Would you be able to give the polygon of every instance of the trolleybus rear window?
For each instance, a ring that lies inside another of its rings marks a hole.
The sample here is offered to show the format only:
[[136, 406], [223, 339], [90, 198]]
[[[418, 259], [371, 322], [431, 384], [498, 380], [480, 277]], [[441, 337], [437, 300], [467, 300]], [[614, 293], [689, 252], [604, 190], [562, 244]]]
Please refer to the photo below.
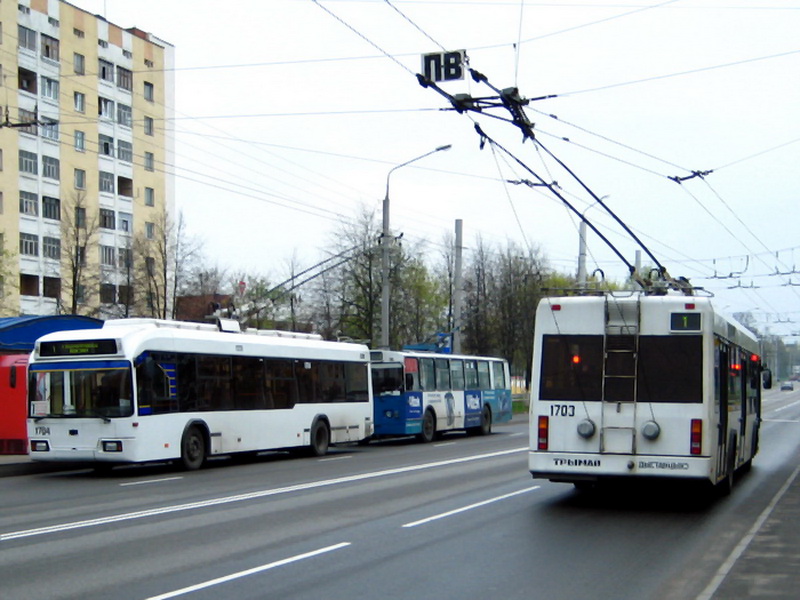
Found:
[[543, 335], [542, 347], [541, 378], [539, 396], [541, 400], [559, 400], [600, 401], [602, 397], [603, 336], [581, 335]]
[[677, 335], [675, 336], [640, 336], [639, 341], [638, 376], [638, 401], [647, 402], [702, 403], [702, 337], [698, 335]]

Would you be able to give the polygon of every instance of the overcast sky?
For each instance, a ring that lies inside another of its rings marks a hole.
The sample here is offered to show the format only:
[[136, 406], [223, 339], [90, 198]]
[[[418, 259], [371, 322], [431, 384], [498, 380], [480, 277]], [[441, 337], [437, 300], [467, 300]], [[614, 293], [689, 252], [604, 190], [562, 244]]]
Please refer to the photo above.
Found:
[[[183, 210], [191, 231], [204, 239], [207, 254], [222, 267], [282, 280], [292, 254], [302, 268], [323, 259], [342, 220], [353, 221], [365, 209], [380, 214], [389, 169], [446, 143], [454, 146], [392, 173], [390, 190], [392, 230], [414, 243], [425, 240], [432, 256], [462, 218], [467, 252], [478, 237], [498, 248], [510, 242], [540, 248], [552, 267], [567, 273], [577, 270], [577, 219], [547, 190], [508, 183], [534, 177], [516, 159], [547, 181], [557, 181], [564, 196], [588, 217], [631, 263], [638, 247], [559, 164], [507, 122], [508, 112], [497, 108], [484, 115], [458, 115], [443, 97], [417, 83], [422, 54], [465, 48], [471, 67], [485, 74], [494, 88], [518, 87], [523, 98], [556, 97], [531, 102], [525, 111], [535, 126], [536, 138], [611, 207], [673, 276], [683, 276], [713, 292], [720, 310], [754, 312], [762, 328], [781, 335], [800, 331], [800, 38], [800, 4], [795, 0], [587, 0], [542, 2], [521, 0], [244, 0], [221, 5], [217, 0], [71, 0], [75, 4], [125, 28], [137, 26], [176, 46], [176, 205]], [[617, 282], [628, 273], [624, 263], [590, 232], [589, 271], [599, 268]], [[495, 94], [489, 87], [467, 80], [442, 83], [444, 91], [486, 97]], [[473, 121], [508, 151], [480, 143]], [[676, 182], [697, 172], [705, 175]]]

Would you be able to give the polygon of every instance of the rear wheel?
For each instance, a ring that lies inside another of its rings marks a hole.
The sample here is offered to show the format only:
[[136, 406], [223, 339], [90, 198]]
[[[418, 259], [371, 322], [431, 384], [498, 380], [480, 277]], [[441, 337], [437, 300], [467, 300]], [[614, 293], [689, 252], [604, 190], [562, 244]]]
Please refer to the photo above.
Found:
[[317, 457], [325, 455], [328, 451], [330, 440], [330, 433], [326, 423], [321, 420], [317, 420], [312, 427], [309, 448], [312, 455]]
[[205, 438], [198, 427], [192, 426], [185, 432], [181, 442], [181, 463], [186, 470], [197, 470], [204, 464], [206, 457], [206, 447]]
[[491, 434], [492, 428], [492, 414], [490, 409], [488, 406], [484, 405], [481, 415], [481, 424], [479, 430], [480, 435], [487, 435]]
[[424, 443], [429, 443], [434, 440], [436, 433], [436, 426], [434, 414], [431, 410], [427, 410], [423, 417], [421, 433], [417, 436], [420, 441]]

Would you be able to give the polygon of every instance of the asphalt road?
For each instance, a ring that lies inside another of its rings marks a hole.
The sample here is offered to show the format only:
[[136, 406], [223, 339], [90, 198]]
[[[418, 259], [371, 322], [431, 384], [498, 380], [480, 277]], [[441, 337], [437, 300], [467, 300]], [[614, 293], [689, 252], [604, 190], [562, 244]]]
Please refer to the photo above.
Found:
[[[242, 464], [220, 459], [201, 471], [186, 473], [165, 465], [116, 469], [104, 477], [82, 470], [0, 478], [0, 599], [127, 598], [247, 599], [464, 598], [550, 599], [595, 598], [671, 600], [700, 597], [795, 468], [799, 446], [800, 391], [766, 394], [761, 454], [729, 498], [708, 500], [693, 485], [637, 486], [597, 493], [578, 493], [569, 486], [531, 479], [527, 472], [527, 422], [497, 427], [490, 437], [447, 436], [440, 442], [425, 446], [408, 440], [336, 448], [325, 458], [296, 458], [281, 454], [268, 454]], [[723, 599], [723, 587], [711, 592]]]

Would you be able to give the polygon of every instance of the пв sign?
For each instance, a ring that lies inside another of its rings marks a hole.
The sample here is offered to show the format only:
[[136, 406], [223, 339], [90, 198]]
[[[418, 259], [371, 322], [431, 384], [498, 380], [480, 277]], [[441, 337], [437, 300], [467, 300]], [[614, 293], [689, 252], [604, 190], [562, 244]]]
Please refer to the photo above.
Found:
[[466, 51], [464, 50], [426, 54], [422, 55], [422, 70], [423, 74], [426, 79], [434, 82], [456, 80], [464, 79], [465, 73], [465, 67]]

